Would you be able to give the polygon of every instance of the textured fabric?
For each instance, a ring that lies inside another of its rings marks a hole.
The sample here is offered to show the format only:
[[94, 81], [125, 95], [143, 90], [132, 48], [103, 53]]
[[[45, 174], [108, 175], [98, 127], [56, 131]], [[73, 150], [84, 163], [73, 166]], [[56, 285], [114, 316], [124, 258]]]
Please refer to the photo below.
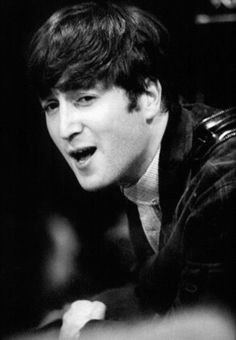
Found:
[[158, 186], [158, 165], [160, 150], [159, 148], [153, 160], [148, 168], [144, 174], [137, 183], [131, 186], [127, 187], [121, 188], [124, 194], [129, 200], [137, 205], [142, 227], [150, 245], [155, 253], [159, 252], [158, 251], [159, 243], [159, 239], [161, 224], [161, 212], [159, 203]]

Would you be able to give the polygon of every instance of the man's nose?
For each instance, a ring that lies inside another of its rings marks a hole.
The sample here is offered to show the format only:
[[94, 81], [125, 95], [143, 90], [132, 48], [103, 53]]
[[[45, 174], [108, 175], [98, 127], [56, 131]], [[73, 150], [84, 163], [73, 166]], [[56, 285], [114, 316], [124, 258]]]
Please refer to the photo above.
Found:
[[74, 107], [73, 106], [73, 105], [69, 103], [65, 103], [61, 105], [60, 110], [60, 134], [61, 138], [68, 140], [74, 139], [73, 138], [73, 137], [81, 133], [83, 129], [83, 125], [81, 121], [81, 116], [78, 109]]

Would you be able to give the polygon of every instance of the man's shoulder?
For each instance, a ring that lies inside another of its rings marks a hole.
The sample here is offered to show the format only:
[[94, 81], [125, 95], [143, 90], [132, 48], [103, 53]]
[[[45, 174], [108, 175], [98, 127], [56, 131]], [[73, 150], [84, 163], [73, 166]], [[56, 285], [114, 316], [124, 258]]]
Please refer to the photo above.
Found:
[[203, 120], [216, 114], [221, 111], [221, 109], [207, 105], [203, 103], [189, 103], [187, 104], [183, 104], [182, 107], [183, 111], [189, 111], [187, 112], [191, 115], [195, 126], [198, 126]]
[[[190, 111], [193, 116], [194, 123], [193, 138], [191, 156], [192, 164], [197, 168], [199, 167], [212, 157], [221, 158], [228, 157], [229, 154], [235, 153], [236, 147], [236, 108], [226, 109], [228, 110], [222, 110], [210, 107], [203, 104], [196, 104], [183, 108]], [[225, 153], [220, 152], [221, 148]]]

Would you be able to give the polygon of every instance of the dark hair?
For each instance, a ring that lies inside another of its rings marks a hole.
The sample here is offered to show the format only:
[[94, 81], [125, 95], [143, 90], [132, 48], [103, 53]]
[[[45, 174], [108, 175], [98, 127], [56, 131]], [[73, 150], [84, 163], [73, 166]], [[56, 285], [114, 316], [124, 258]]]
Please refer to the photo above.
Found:
[[164, 85], [166, 67], [165, 62], [166, 52], [169, 40], [167, 31], [159, 21], [150, 14], [136, 7], [126, 5], [122, 6], [110, 2], [106, 3], [83, 2], [76, 5], [64, 8], [54, 13], [36, 33], [32, 39], [29, 63], [29, 72], [32, 81], [41, 98], [47, 96], [53, 87], [63, 91], [81, 88], [85, 89], [94, 86], [98, 81], [102, 81], [105, 86], [116, 85], [126, 90], [130, 99], [130, 110], [136, 106], [138, 96], [146, 90], [146, 83], [147, 79], [154, 81], [158, 80], [162, 83], [164, 98], [167, 98]]

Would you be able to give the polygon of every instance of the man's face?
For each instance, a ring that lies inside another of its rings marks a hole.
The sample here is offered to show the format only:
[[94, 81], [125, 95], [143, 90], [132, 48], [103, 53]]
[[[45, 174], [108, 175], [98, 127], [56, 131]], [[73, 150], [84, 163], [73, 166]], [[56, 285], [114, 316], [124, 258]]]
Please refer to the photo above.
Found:
[[114, 183], [125, 184], [134, 183], [145, 171], [153, 156], [150, 137], [150, 128], [145, 118], [145, 114], [142, 101], [138, 109], [129, 113], [128, 108], [129, 101], [125, 91], [121, 88], [115, 87], [105, 89], [100, 85], [95, 86], [97, 87], [87, 90], [76, 90], [65, 92], [54, 90], [51, 96], [42, 101], [42, 105], [45, 111], [47, 127], [50, 135], [56, 145], [63, 155], [73, 171], [81, 186], [86, 190], [91, 191], [106, 187]]

